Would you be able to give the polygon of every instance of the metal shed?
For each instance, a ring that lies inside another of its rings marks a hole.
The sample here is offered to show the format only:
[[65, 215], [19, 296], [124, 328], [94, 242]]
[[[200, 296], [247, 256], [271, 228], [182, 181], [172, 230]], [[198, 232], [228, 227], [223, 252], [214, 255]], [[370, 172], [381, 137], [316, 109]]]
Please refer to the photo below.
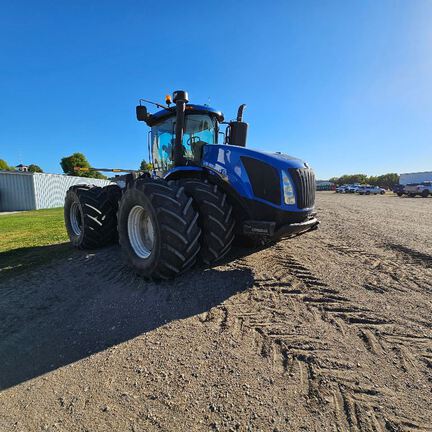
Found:
[[102, 180], [90, 178], [54, 174], [19, 172], [0, 171], [0, 211], [34, 210], [48, 208], [63, 207], [66, 193], [70, 186], [77, 184], [90, 184], [100, 186], [104, 186], [112, 183], [108, 180]]

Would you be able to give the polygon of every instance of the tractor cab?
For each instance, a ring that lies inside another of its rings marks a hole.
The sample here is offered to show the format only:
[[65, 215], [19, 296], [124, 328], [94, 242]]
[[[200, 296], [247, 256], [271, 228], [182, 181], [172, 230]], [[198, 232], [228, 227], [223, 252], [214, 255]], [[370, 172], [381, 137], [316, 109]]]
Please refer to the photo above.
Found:
[[[192, 165], [199, 165], [202, 157], [202, 153], [204, 145], [209, 144], [218, 144], [219, 124], [223, 119], [223, 114], [207, 106], [193, 105], [186, 105], [185, 112], [184, 126], [182, 135], [181, 148], [181, 156], [183, 157], [185, 166]], [[153, 115], [147, 122], [151, 128], [150, 137], [151, 157], [155, 171], [166, 172], [174, 167], [176, 135], [176, 113], [168, 110], [163, 110]]]
[[[144, 122], [151, 127], [149, 149], [149, 156], [155, 172], [165, 173], [175, 167], [196, 166], [201, 166], [204, 146], [208, 144], [218, 144], [221, 123], [227, 126], [224, 136], [224, 144], [230, 144], [244, 147], [246, 143], [248, 124], [242, 121], [245, 105], [240, 105], [236, 121], [224, 122], [224, 117], [221, 112], [206, 105], [189, 104], [187, 92], [177, 91], [172, 95], [176, 107], [171, 107], [172, 101], [170, 96], [165, 97], [167, 106], [141, 99], [140, 105], [136, 107], [137, 119]], [[149, 114], [145, 106], [141, 105], [141, 101], [154, 104], [163, 109], [153, 114]]]

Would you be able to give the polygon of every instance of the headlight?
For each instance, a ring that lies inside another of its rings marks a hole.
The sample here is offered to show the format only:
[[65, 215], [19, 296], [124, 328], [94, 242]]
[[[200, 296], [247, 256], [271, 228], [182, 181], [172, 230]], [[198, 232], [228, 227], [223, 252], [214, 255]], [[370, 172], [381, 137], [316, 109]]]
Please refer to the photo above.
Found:
[[284, 196], [284, 200], [285, 204], [290, 205], [295, 204], [296, 202], [294, 189], [289, 177], [285, 171], [282, 171], [283, 190]]

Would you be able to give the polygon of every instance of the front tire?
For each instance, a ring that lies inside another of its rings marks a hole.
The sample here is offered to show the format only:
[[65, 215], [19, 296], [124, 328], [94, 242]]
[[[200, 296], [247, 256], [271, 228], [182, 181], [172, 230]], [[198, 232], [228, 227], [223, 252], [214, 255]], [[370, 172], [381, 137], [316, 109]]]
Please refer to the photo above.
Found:
[[165, 180], [140, 179], [136, 181], [132, 187], [125, 192], [120, 203], [118, 217], [119, 242], [127, 262], [142, 276], [153, 279], [170, 279], [184, 272], [193, 266], [200, 249], [199, 237], [201, 232], [197, 224], [198, 216], [192, 205], [192, 198], [187, 198], [183, 187], [170, 186]]
[[186, 194], [193, 199], [193, 203], [199, 215], [198, 223], [202, 231], [200, 257], [203, 262], [208, 265], [212, 265], [221, 259], [230, 251], [234, 236], [235, 220], [233, 216], [233, 209], [226, 194], [215, 185], [196, 179], [187, 179], [179, 182], [185, 189]]
[[429, 192], [428, 190], [424, 190], [421, 195], [423, 198], [427, 198], [429, 196]]
[[109, 185], [105, 187], [99, 187], [87, 185], [76, 185], [69, 188], [66, 195], [64, 210], [64, 216], [66, 228], [72, 245], [80, 249], [95, 249], [110, 244], [114, 243], [118, 240], [117, 231], [117, 219], [116, 215], [121, 194], [120, 188], [116, 185]]

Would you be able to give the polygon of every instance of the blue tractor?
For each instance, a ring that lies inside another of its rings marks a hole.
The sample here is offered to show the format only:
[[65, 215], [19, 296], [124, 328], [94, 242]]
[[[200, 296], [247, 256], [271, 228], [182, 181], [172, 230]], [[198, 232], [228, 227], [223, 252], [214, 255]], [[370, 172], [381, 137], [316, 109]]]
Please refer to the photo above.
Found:
[[[128, 263], [140, 274], [151, 279], [169, 279], [191, 268], [198, 260], [208, 265], [215, 264], [230, 251], [234, 239], [244, 243], [262, 243], [302, 234], [316, 229], [319, 223], [314, 213], [315, 191], [315, 175], [306, 162], [284, 154], [260, 152], [246, 148], [248, 124], [243, 121], [244, 104], [239, 107], [236, 120], [225, 122], [222, 113], [206, 105], [189, 104], [186, 91], [175, 91], [172, 98], [167, 96], [165, 105], [143, 100], [136, 108], [137, 119], [149, 125], [149, 152], [152, 169], [147, 172], [132, 172], [118, 178], [117, 183], [104, 187], [72, 186], [67, 193], [65, 205], [65, 222], [72, 244], [79, 248], [96, 248], [118, 240]], [[162, 109], [151, 115], [143, 103], [151, 103]], [[225, 133], [221, 131], [221, 125], [226, 125]], [[221, 135], [224, 142], [218, 143]]]

